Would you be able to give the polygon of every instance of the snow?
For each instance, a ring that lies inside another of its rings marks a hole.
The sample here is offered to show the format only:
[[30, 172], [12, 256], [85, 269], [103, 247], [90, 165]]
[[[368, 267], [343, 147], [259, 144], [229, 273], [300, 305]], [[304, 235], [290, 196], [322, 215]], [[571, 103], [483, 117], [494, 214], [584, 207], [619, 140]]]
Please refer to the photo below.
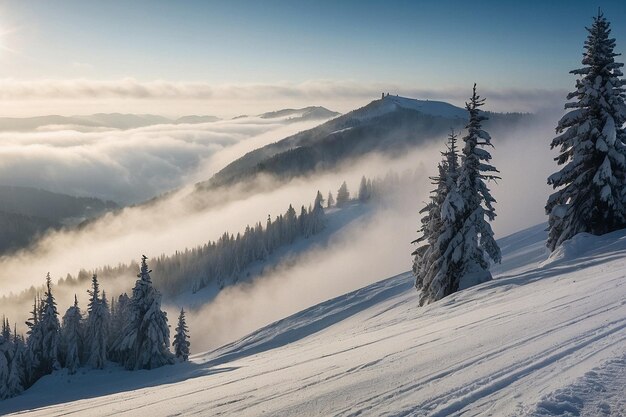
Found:
[[334, 131], [329, 134], [330, 135], [342, 133], [350, 130], [354, 128], [352, 127], [349, 127], [345, 128], [337, 130]]
[[[343, 230], [355, 222], [372, 215], [373, 206], [366, 204], [350, 203], [340, 209], [334, 208], [325, 208], [326, 228], [309, 238], [299, 237], [292, 244], [279, 247], [263, 261], [256, 261], [242, 270], [239, 282], [247, 281], [251, 282], [257, 279], [262, 279], [265, 274], [274, 270], [287, 260], [291, 261], [308, 252], [328, 245], [338, 231]], [[209, 285], [194, 293], [190, 291], [185, 292], [167, 301], [170, 306], [187, 306], [193, 308], [198, 308], [214, 299], [220, 290], [216, 282], [212, 281]]]
[[480, 415], [618, 415], [626, 413], [623, 391], [626, 381], [626, 230], [600, 236], [582, 235], [545, 263], [545, 225], [540, 225], [499, 240], [504, 261], [493, 270], [495, 279], [419, 309], [410, 273], [398, 275], [301, 311], [212, 352], [192, 356], [191, 363], [168, 366], [151, 371], [128, 372], [114, 366], [101, 371], [83, 371], [71, 376], [64, 370], [43, 378], [21, 396], [0, 403], [0, 414], [15, 412], [31, 415], [234, 415], [241, 416], [274, 415], [288, 416], [321, 415], [354, 416], [360, 415], [417, 416]]
[[353, 117], [360, 120], [365, 120], [377, 117], [395, 111], [400, 108], [418, 111], [424, 114], [438, 117], [451, 118], [467, 119], [467, 110], [457, 107], [445, 102], [428, 100], [420, 100], [396, 96], [384, 96], [386, 97], [373, 103], [373, 104], [357, 110], [353, 112]]
[[586, 373], [574, 383], [547, 395], [537, 404], [537, 408], [534, 414], [538, 416], [569, 415], [576, 416], [580, 415], [599, 416], [622, 415], [626, 409], [626, 397], [625, 393], [626, 381], [626, 355], [608, 361], [598, 367]]
[[467, 119], [467, 112], [465, 109], [457, 107], [445, 102], [428, 100], [419, 100], [396, 96], [387, 96], [384, 100], [403, 108], [415, 110], [429, 115], [450, 118], [456, 118]]

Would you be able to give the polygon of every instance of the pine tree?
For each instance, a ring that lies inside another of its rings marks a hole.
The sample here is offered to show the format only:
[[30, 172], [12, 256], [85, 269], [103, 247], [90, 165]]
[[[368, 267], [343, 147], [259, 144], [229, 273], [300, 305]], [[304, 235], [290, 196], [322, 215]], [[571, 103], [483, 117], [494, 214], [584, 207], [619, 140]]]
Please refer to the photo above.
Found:
[[314, 203], [313, 208], [311, 211], [310, 220], [309, 218], [310, 228], [309, 233], [310, 235], [319, 233], [321, 231], [325, 228], [326, 224], [325, 214], [323, 206], [324, 201], [322, 195], [320, 191], [318, 191]]
[[187, 340], [189, 339], [188, 330], [186, 323], [184, 308], [183, 310], [181, 307], [181, 311], [178, 320], [178, 324], [176, 328], [176, 334], [173, 341], [173, 345], [175, 352], [175, 356], [183, 361], [188, 361], [190, 342]]
[[300, 232], [300, 235], [307, 237], [308, 237], [307, 232], [308, 234], [308, 222], [309, 224], [308, 214], [306, 209], [304, 205], [302, 205], [301, 208], [300, 214], [298, 219], [298, 223]]
[[83, 355], [83, 343], [82, 314], [78, 305], [76, 294], [75, 296], [74, 305], [68, 308], [62, 320], [62, 335], [64, 355], [64, 364], [70, 374], [74, 374], [80, 366]]
[[169, 350], [169, 327], [167, 321], [167, 314], [160, 309], [161, 294], [153, 287], [147, 263], [147, 257], [143, 256], [140, 271], [133, 292], [129, 308], [129, 320], [121, 336], [114, 344], [113, 349], [120, 360], [127, 369], [151, 369], [173, 363], [173, 356]]
[[5, 337], [5, 319], [3, 316], [2, 321], [2, 330], [0, 333], [0, 400], [11, 397], [8, 386], [9, 375], [10, 371], [10, 355], [12, 350], [12, 346], [10, 338], [10, 329], [9, 332], [9, 337]]
[[286, 243], [293, 243], [298, 233], [298, 227], [297, 214], [294, 208], [290, 204], [284, 218], [285, 219], [286, 235]]
[[472, 97], [466, 105], [469, 115], [467, 134], [463, 139], [464, 143], [456, 182], [447, 187], [447, 194], [442, 204], [438, 201], [432, 204], [439, 208], [441, 223], [432, 225], [428, 218], [423, 222], [424, 227], [432, 228], [435, 232], [429, 230], [427, 240], [434, 233], [436, 244], [428, 249], [419, 249], [415, 252], [417, 263], [414, 267], [416, 275], [416, 286], [421, 289], [420, 304], [430, 303], [457, 291], [491, 279], [488, 257], [495, 262], [500, 262], [501, 257], [500, 250], [495, 241], [489, 221], [495, 218], [494, 200], [485, 182], [499, 179], [496, 168], [489, 164], [491, 156], [483, 147], [492, 146], [489, 134], [482, 129], [482, 122], [487, 119], [480, 110], [485, 100], [479, 97], [474, 84]]
[[46, 279], [46, 286], [47, 288], [42, 301], [41, 323], [42, 341], [41, 363], [40, 365], [42, 374], [46, 374], [61, 368], [59, 360], [60, 322], [59, 322], [58, 313], [55, 300], [51, 290], [51, 278], [48, 272]]
[[[126, 324], [129, 320], [129, 313], [130, 299], [126, 293], [119, 295], [115, 307], [111, 314], [111, 320], [108, 346], [113, 346], [114, 342], [120, 338]], [[115, 352], [109, 349], [109, 354], [113, 360], [120, 360], [115, 357]]]
[[344, 181], [340, 187], [337, 194], [336, 203], [337, 207], [341, 207], [348, 203], [349, 201], [350, 195], [346, 182]]
[[359, 201], [364, 202], [368, 201], [370, 199], [371, 195], [370, 190], [368, 187], [367, 179], [363, 176], [360, 183], [358, 197]]
[[423, 215], [420, 228], [421, 236], [412, 243], [422, 244], [413, 253], [414, 257], [413, 271], [415, 278], [415, 287], [420, 291], [420, 305], [440, 299], [452, 292], [452, 285], [456, 278], [454, 264], [451, 259], [453, 252], [449, 250], [451, 241], [460, 229], [459, 215], [462, 205], [456, 184], [458, 176], [458, 153], [456, 147], [457, 135], [452, 131], [448, 137], [447, 151], [442, 152], [443, 159], [438, 166], [438, 176], [431, 177], [432, 182], [436, 187], [431, 193], [430, 200], [420, 212]]
[[28, 385], [32, 384], [35, 381], [41, 376], [40, 372], [43, 350], [43, 338], [41, 322], [41, 302], [38, 296], [34, 298], [33, 308], [30, 319], [25, 323], [29, 329], [27, 332], [27, 360], [28, 364], [27, 375]]
[[2, 321], [2, 325], [1, 329], [0, 334], [3, 337], [7, 340], [11, 340], [11, 330], [10, 325], [8, 320], [9, 319], [4, 316], [3, 315]]
[[610, 38], [611, 26], [600, 11], [594, 19], [584, 46], [583, 67], [569, 72], [579, 77], [576, 81], [576, 90], [568, 95], [565, 109], [571, 109], [558, 123], [556, 130], [559, 135], [551, 143], [551, 149], [559, 148], [560, 154], [555, 160], [564, 167], [548, 178], [548, 184], [559, 189], [549, 197], [545, 210], [549, 217], [549, 237], [547, 243], [548, 249], [553, 250], [564, 241], [582, 232], [599, 235], [626, 227], [626, 131], [624, 127], [626, 120], [626, 82], [620, 69], [624, 65], [615, 61], [615, 39]]
[[[482, 129], [482, 122], [487, 119], [479, 108], [484, 105], [485, 100], [478, 95], [474, 84], [472, 97], [466, 107], [469, 113], [469, 121], [466, 127], [467, 135], [463, 138], [462, 161], [459, 171], [458, 184], [458, 195], [462, 201], [462, 211], [459, 219], [461, 228], [451, 243], [455, 249], [453, 260], [456, 264], [458, 273], [457, 278], [450, 289], [454, 292], [486, 281], [491, 280], [488, 258], [497, 263], [501, 260], [500, 250], [493, 236], [493, 232], [488, 221], [494, 221], [496, 214], [492, 203], [496, 202], [487, 186], [485, 181], [495, 181], [499, 179], [496, 168], [489, 163], [492, 157], [484, 147], [493, 147], [490, 135]], [[452, 192], [449, 196], [451, 206], [460, 207], [461, 203], [451, 203], [457, 196]]]
[[9, 373], [6, 385], [7, 392], [10, 398], [11, 397], [18, 395], [24, 390], [24, 383], [26, 375], [24, 356], [25, 350], [23, 341], [17, 334], [16, 330], [14, 331], [13, 346], [13, 353], [10, 359], [10, 364]]
[[330, 207], [334, 206], [335, 202], [331, 191], [329, 191], [327, 199], [327, 208], [332, 208]]
[[88, 314], [86, 328], [86, 332], [88, 344], [86, 351], [86, 363], [95, 369], [103, 369], [106, 363], [107, 357], [107, 351], [108, 333], [110, 321], [108, 307], [104, 298], [100, 296], [99, 284], [96, 273], [92, 277], [92, 289], [87, 291], [90, 296], [88, 307]]

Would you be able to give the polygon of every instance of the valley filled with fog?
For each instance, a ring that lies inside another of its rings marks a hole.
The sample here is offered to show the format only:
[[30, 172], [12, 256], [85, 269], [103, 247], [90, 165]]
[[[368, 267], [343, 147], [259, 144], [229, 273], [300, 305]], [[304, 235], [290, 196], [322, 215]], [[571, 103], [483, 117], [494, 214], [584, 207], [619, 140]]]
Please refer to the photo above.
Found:
[[[162, 124], [125, 130], [113, 129], [82, 131], [52, 126], [32, 132], [0, 133], [12, 137], [0, 147], [0, 154], [11, 163], [3, 165], [16, 185], [25, 185], [77, 195], [92, 195], [132, 204], [75, 227], [50, 232], [25, 249], [0, 258], [0, 280], [3, 296], [9, 296], [4, 313], [23, 324], [33, 299], [13, 296], [32, 286], [41, 287], [46, 273], [57, 279], [102, 267], [137, 262], [142, 254], [152, 258], [168, 255], [218, 239], [225, 232], [236, 234], [246, 227], [284, 213], [288, 206], [310, 206], [318, 189], [325, 198], [330, 191], [334, 196], [344, 179], [353, 197], [357, 197], [360, 177], [382, 178], [391, 171], [398, 175], [412, 171], [412, 183], [390, 191], [381, 202], [369, 204], [321, 238], [314, 236], [301, 242], [297, 250], [278, 257], [256, 279], [227, 286], [220, 294], [194, 295], [187, 288], [181, 295], [162, 301], [172, 317], [180, 307], [190, 308], [190, 323], [199, 336], [195, 346], [203, 350], [226, 343], [276, 319], [345, 292], [410, 269], [409, 256], [419, 221], [419, 208], [432, 188], [428, 177], [436, 174], [432, 161], [437, 160], [446, 136], [432, 137], [396, 156], [373, 151], [309, 175], [283, 179], [262, 174], [241, 183], [211, 188], [195, 187], [244, 154], [320, 124], [325, 120], [298, 121], [297, 114], [278, 118], [247, 117], [199, 124]], [[494, 162], [503, 179], [490, 185], [498, 202], [498, 216], [493, 226], [498, 237], [544, 221], [542, 206], [549, 191], [544, 180], [552, 165], [551, 154], [545, 151], [555, 111], [532, 125], [492, 131]], [[102, 280], [101, 285], [110, 297], [130, 291], [136, 278], [131, 274]], [[76, 294], [82, 304], [87, 298], [85, 281], [79, 285], [61, 285], [55, 293], [61, 306], [68, 305]], [[18, 164], [20, 155], [29, 155], [27, 164]], [[64, 173], [68, 177], [45, 175], [49, 171]], [[154, 271], [155, 283], [167, 278]], [[376, 258], [366, 255], [376, 252]]]

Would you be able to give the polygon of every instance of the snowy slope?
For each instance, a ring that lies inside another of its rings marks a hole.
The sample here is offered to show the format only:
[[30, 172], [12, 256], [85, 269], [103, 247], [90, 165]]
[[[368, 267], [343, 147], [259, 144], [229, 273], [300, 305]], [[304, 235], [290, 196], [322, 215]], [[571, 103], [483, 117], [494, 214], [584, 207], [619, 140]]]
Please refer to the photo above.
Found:
[[46, 406], [27, 414], [114, 415], [293, 415], [385, 415], [389, 416], [412, 415], [446, 416], [451, 415], [618, 415], [626, 413], [624, 398], [626, 350], [626, 230], [601, 237], [581, 235], [556, 256], [545, 262], [543, 226], [538, 226], [501, 240], [505, 261], [497, 269], [497, 279], [449, 297], [425, 308], [418, 308], [409, 273], [393, 277], [313, 307], [261, 329], [243, 339], [209, 353], [195, 356], [191, 365], [167, 367], [151, 372], [131, 373], [114, 369], [69, 377], [62, 373], [44, 378], [23, 396], [0, 403], [0, 413]]
[[[372, 152], [387, 154], [395, 154], [444, 138], [452, 127], [458, 131], [466, 125], [467, 111], [451, 104], [439, 101], [413, 99], [399, 96], [387, 96], [371, 102], [364, 106], [332, 119], [314, 128], [306, 130], [254, 150], [228, 164], [211, 179], [199, 184], [200, 188], [229, 184], [254, 177], [259, 172], [286, 178], [334, 168], [341, 162], [361, 157]], [[494, 136], [502, 137], [521, 121], [528, 122], [530, 115], [490, 114], [486, 127]]]
[[400, 108], [417, 111], [423, 114], [451, 119], [457, 119], [467, 120], [467, 111], [461, 108], [445, 102], [429, 100], [422, 100], [390, 95], [378, 101], [374, 102], [376, 105], [369, 105], [348, 114], [348, 116], [360, 120], [365, 120], [380, 116], [384, 114], [393, 112]]

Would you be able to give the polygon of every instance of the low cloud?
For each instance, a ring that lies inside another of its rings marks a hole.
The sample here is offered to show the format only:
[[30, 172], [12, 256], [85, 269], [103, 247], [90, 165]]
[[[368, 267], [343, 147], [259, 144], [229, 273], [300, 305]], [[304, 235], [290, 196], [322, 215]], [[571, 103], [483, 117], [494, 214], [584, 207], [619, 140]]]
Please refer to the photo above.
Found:
[[[314, 80], [298, 83], [250, 84], [224, 84], [218, 85], [202, 82], [140, 81], [132, 78], [116, 80], [91, 80], [85, 79], [63, 80], [39, 80], [33, 81], [9, 79], [0, 80], [0, 98], [7, 101], [54, 100], [58, 101], [121, 100], [207, 101], [214, 105], [218, 103], [227, 104], [225, 109], [222, 105], [221, 110], [233, 115], [231, 108], [242, 109], [254, 108], [259, 112], [271, 109], [270, 104], [279, 107], [289, 104], [305, 106], [315, 104], [326, 105], [344, 112], [379, 97], [382, 91], [415, 98], [445, 100], [461, 106], [469, 96], [471, 86], [459, 86], [437, 89], [413, 85], [390, 83], [368, 83], [345, 80]], [[566, 92], [562, 90], [544, 89], [494, 89], [487, 86], [479, 86], [481, 94], [489, 99], [489, 107], [496, 111], [536, 111], [539, 103], [541, 108], [563, 103]], [[218, 105], [210, 109], [221, 109]]]
[[161, 193], [195, 181], [207, 180], [215, 171], [223, 167], [227, 159], [222, 154], [232, 159], [256, 147], [314, 126], [316, 122], [296, 123], [285, 125], [279, 120], [266, 120], [255, 117], [202, 124], [160, 125], [123, 131], [84, 128], [80, 131], [68, 126], [49, 126], [37, 132], [0, 132], [0, 183], [4, 185], [29, 186], [74, 195], [98, 197], [124, 203], [133, 203], [143, 201]]
[[[422, 169], [421, 183], [402, 191], [411, 200], [408, 205], [387, 208], [365, 222], [357, 222], [338, 234], [329, 247], [306, 254], [294, 265], [279, 269], [263, 282], [246, 287], [231, 288], [204, 309], [200, 315], [192, 314], [190, 320], [197, 338], [197, 348], [208, 348], [236, 338], [255, 328], [327, 298], [409, 269], [411, 265], [411, 242], [416, 236], [421, 209], [431, 187], [427, 176], [436, 174], [436, 167], [445, 138], [441, 137], [437, 144], [417, 149], [396, 160], [374, 155], [346, 164], [335, 172], [295, 179], [285, 184], [267, 183], [255, 189], [233, 187], [204, 197], [222, 200], [222, 204], [200, 210], [191, 187], [187, 187], [154, 205], [128, 208], [115, 216], [107, 216], [80, 230], [52, 233], [29, 250], [10, 257], [0, 258], [0, 294], [19, 291], [33, 284], [41, 284], [48, 270], [55, 279], [85, 268], [128, 262], [145, 253], [152, 259], [161, 254], [169, 254], [216, 239], [225, 231], [236, 232], [253, 223], [283, 212], [290, 203], [297, 207], [310, 203], [319, 188], [325, 196], [329, 189], [335, 192], [342, 180], [346, 180], [354, 194], [362, 174], [370, 176], [383, 175], [390, 167], [397, 171]], [[494, 163], [501, 171], [503, 180], [490, 186], [497, 200], [497, 217], [493, 226], [498, 237], [544, 221], [543, 206], [550, 191], [545, 182], [547, 175], [556, 169], [548, 143], [553, 134], [555, 117], [505, 132], [492, 131]], [[234, 152], [220, 156], [217, 152], [204, 159], [220, 166], [234, 156], [271, 139], [271, 134], [259, 133], [254, 126], [246, 126], [247, 134], [242, 134], [242, 128], [225, 129], [240, 135], [220, 152]], [[54, 141], [59, 149], [80, 147], [88, 142], [56, 132]], [[131, 287], [135, 277], [125, 277], [116, 283], [102, 282], [110, 296]], [[9, 311], [12, 319], [22, 323], [29, 306], [21, 306], [18, 311]], [[23, 135], [19, 141], [23, 146], [38, 145], [37, 136]], [[66, 306], [71, 294], [59, 294], [60, 305]], [[279, 126], [265, 132], [297, 128], [293, 126]], [[140, 131], [158, 131], [165, 136], [164, 129], [156, 127]], [[170, 132], [179, 132], [177, 126], [169, 126]], [[212, 170], [210, 162], [201, 169]]]

